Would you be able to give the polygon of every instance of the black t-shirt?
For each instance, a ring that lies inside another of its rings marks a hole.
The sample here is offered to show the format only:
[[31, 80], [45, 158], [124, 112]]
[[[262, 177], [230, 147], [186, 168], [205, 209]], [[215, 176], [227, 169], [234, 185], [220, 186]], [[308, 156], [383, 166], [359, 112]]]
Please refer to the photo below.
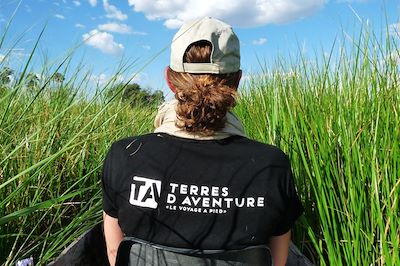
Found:
[[123, 139], [114, 143], [108, 153], [104, 163], [102, 182], [103, 188], [103, 209], [109, 215], [118, 219], [121, 228], [125, 235], [138, 238], [150, 242], [171, 247], [208, 250], [237, 249], [257, 245], [266, 245], [270, 237], [286, 233], [298, 217], [304, 211], [296, 193], [289, 161], [286, 155], [278, 148], [238, 136], [233, 136], [220, 140], [195, 140], [180, 138], [166, 134], [153, 133], [145, 135]]

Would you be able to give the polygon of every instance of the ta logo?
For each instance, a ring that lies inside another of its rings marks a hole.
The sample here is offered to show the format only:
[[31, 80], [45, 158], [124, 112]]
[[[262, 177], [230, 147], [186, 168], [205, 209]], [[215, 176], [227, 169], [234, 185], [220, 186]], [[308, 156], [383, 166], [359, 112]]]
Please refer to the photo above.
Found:
[[143, 207], [153, 208], [153, 209], [157, 208], [161, 190], [161, 181], [138, 176], [134, 176], [131, 186], [130, 198], [129, 200], [130, 204]]

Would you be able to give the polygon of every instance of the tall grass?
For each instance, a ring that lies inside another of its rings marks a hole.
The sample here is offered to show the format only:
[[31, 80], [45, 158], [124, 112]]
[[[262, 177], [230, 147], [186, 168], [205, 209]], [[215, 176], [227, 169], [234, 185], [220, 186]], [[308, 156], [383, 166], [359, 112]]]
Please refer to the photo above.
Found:
[[400, 190], [400, 88], [399, 69], [400, 65], [398, 40], [387, 38], [385, 47], [371, 32], [366, 31], [361, 33], [358, 39], [350, 46], [342, 48], [336, 56], [333, 52], [336, 47], [324, 58], [311, 62], [300, 56], [298, 62], [293, 63], [285, 70], [280, 63], [280, 68], [269, 71], [265, 69], [263, 75], [250, 79], [241, 102], [236, 110], [244, 122], [249, 136], [267, 143], [275, 143], [289, 154], [297, 180], [298, 188], [306, 210], [303, 222], [297, 228], [296, 239], [306, 245], [315, 263], [323, 265], [399, 265], [400, 221], [399, 194]]
[[73, 92], [75, 88], [63, 85], [58, 88], [40, 88], [40, 95], [29, 96], [25, 89], [18, 86], [1, 97], [0, 114], [3, 118], [0, 133], [0, 226], [1, 230], [0, 241], [0, 254], [1, 262], [7, 265], [19, 258], [34, 254], [35, 259], [45, 263], [81, 233], [100, 221], [101, 205], [99, 174], [102, 161], [105, 153], [111, 143], [121, 137], [150, 131], [152, 115], [156, 107], [131, 108], [127, 105], [116, 102], [106, 102], [96, 98], [89, 100], [85, 97]]
[[[400, 54], [395, 38], [380, 42], [371, 33], [363, 32], [348, 46], [340, 47], [334, 46], [328, 56], [318, 57], [313, 61], [300, 55], [297, 61], [285, 62], [279, 59], [273, 68], [264, 67], [263, 73], [248, 80], [242, 89], [241, 98], [235, 110], [242, 120], [249, 137], [279, 146], [290, 156], [299, 192], [306, 211], [295, 229], [295, 243], [318, 265], [396, 265], [400, 263], [398, 255], [400, 228], [399, 192], [400, 188], [400, 158], [399, 154], [400, 134], [400, 98], [398, 58]], [[57, 72], [68, 73], [69, 56], [51, 71], [46, 70], [47, 78], [33, 91], [28, 89], [25, 74], [8, 89], [0, 91], [0, 264], [12, 265], [16, 260], [33, 255], [38, 265], [46, 264], [83, 232], [101, 221], [101, 200], [99, 178], [100, 168], [106, 151], [114, 140], [125, 136], [151, 132], [155, 106], [132, 108], [115, 100], [103, 98], [103, 90], [113, 86], [113, 80], [91, 98], [84, 94], [91, 74], [81, 75], [81, 68], [66, 81], [55, 84], [51, 78]], [[30, 57], [23, 68], [25, 73], [30, 66]]]

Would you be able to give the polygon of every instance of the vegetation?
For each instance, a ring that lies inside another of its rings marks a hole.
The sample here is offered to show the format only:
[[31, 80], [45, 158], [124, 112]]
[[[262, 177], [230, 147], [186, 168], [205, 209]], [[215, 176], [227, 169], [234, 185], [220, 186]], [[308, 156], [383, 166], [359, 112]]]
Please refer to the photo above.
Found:
[[[340, 53], [311, 61], [303, 57], [288, 63], [280, 60], [270, 69], [264, 67], [262, 75], [252, 77], [244, 84], [239, 102], [235, 110], [243, 122], [249, 137], [279, 146], [290, 156], [299, 192], [306, 211], [295, 229], [295, 242], [316, 265], [398, 265], [400, 261], [398, 254], [400, 239], [400, 211], [399, 207], [400, 183], [400, 120], [399, 47], [396, 39], [377, 40], [372, 33], [363, 32], [355, 43], [340, 49]], [[119, 85], [113, 79], [89, 98], [85, 92], [90, 82], [90, 74], [78, 75], [80, 69], [67, 77], [56, 73], [68, 73], [67, 60], [54, 67], [54, 71], [42, 78], [22, 72], [18, 78], [11, 78], [14, 73], [2, 60], [0, 67], [0, 264], [13, 265], [17, 259], [32, 256], [39, 266], [48, 263], [79, 235], [101, 221], [101, 203], [99, 175], [104, 155], [112, 142], [126, 136], [151, 132], [157, 103], [136, 106], [132, 101], [122, 99], [138, 88], [124, 90], [129, 84]], [[31, 64], [29, 58], [24, 69]]]
[[[107, 103], [97, 97], [90, 100], [76, 92], [76, 88], [65, 86], [59, 88], [49, 87], [39, 88], [36, 94], [32, 95], [28, 86], [21, 85], [5, 91], [0, 97], [0, 196], [0, 232], [0, 260], [4, 263], [6, 258], [12, 260], [33, 254], [45, 261], [59, 252], [60, 248], [77, 236], [75, 230], [81, 232], [98, 221], [100, 206], [98, 173], [103, 156], [110, 143], [120, 136], [150, 131], [150, 117], [156, 108], [150, 106], [145, 109], [134, 108], [117, 102]], [[72, 217], [80, 219], [72, 221]]]
[[[295, 231], [296, 242], [316, 265], [399, 265], [400, 261], [398, 252], [400, 241], [400, 93], [399, 62], [390, 55], [399, 54], [400, 50], [392, 50], [391, 45], [380, 56], [359, 43], [355, 50], [348, 54], [342, 54], [333, 64], [328, 57], [320, 66], [312, 65], [304, 60], [297, 66], [292, 66], [291, 71], [268, 72], [264, 76], [251, 80], [236, 111], [243, 121], [249, 136], [263, 142], [276, 144], [289, 154], [297, 181], [298, 189], [305, 207], [305, 215]], [[386, 58], [382, 62], [377, 58]]]
[[[136, 83], [129, 84], [125, 84], [121, 83], [109, 89], [105, 94], [107, 98], [113, 98], [117, 93], [117, 99], [123, 102], [128, 103], [131, 107], [143, 105], [152, 105], [156, 104], [157, 105], [162, 103], [165, 99], [162, 91], [160, 90], [153, 92], [143, 89], [140, 85]], [[122, 93], [118, 94], [117, 92], [122, 90]]]

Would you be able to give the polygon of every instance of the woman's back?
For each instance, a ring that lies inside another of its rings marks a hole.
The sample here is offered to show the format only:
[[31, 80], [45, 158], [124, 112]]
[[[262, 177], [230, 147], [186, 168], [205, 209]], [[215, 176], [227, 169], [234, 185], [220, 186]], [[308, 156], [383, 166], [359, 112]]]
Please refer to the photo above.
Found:
[[250, 246], [264, 245], [268, 243], [269, 237], [287, 232], [302, 210], [293, 186], [289, 162], [284, 153], [274, 146], [267, 145], [239, 136], [233, 136], [218, 140], [197, 140], [185, 139], [161, 133], [154, 133], [146, 135], [124, 139], [115, 143], [110, 151], [105, 163], [103, 186], [107, 186], [106, 191], [111, 191], [104, 202], [104, 210], [118, 217], [121, 228], [126, 236], [133, 236], [151, 243], [180, 248], [214, 250], [239, 249]]

